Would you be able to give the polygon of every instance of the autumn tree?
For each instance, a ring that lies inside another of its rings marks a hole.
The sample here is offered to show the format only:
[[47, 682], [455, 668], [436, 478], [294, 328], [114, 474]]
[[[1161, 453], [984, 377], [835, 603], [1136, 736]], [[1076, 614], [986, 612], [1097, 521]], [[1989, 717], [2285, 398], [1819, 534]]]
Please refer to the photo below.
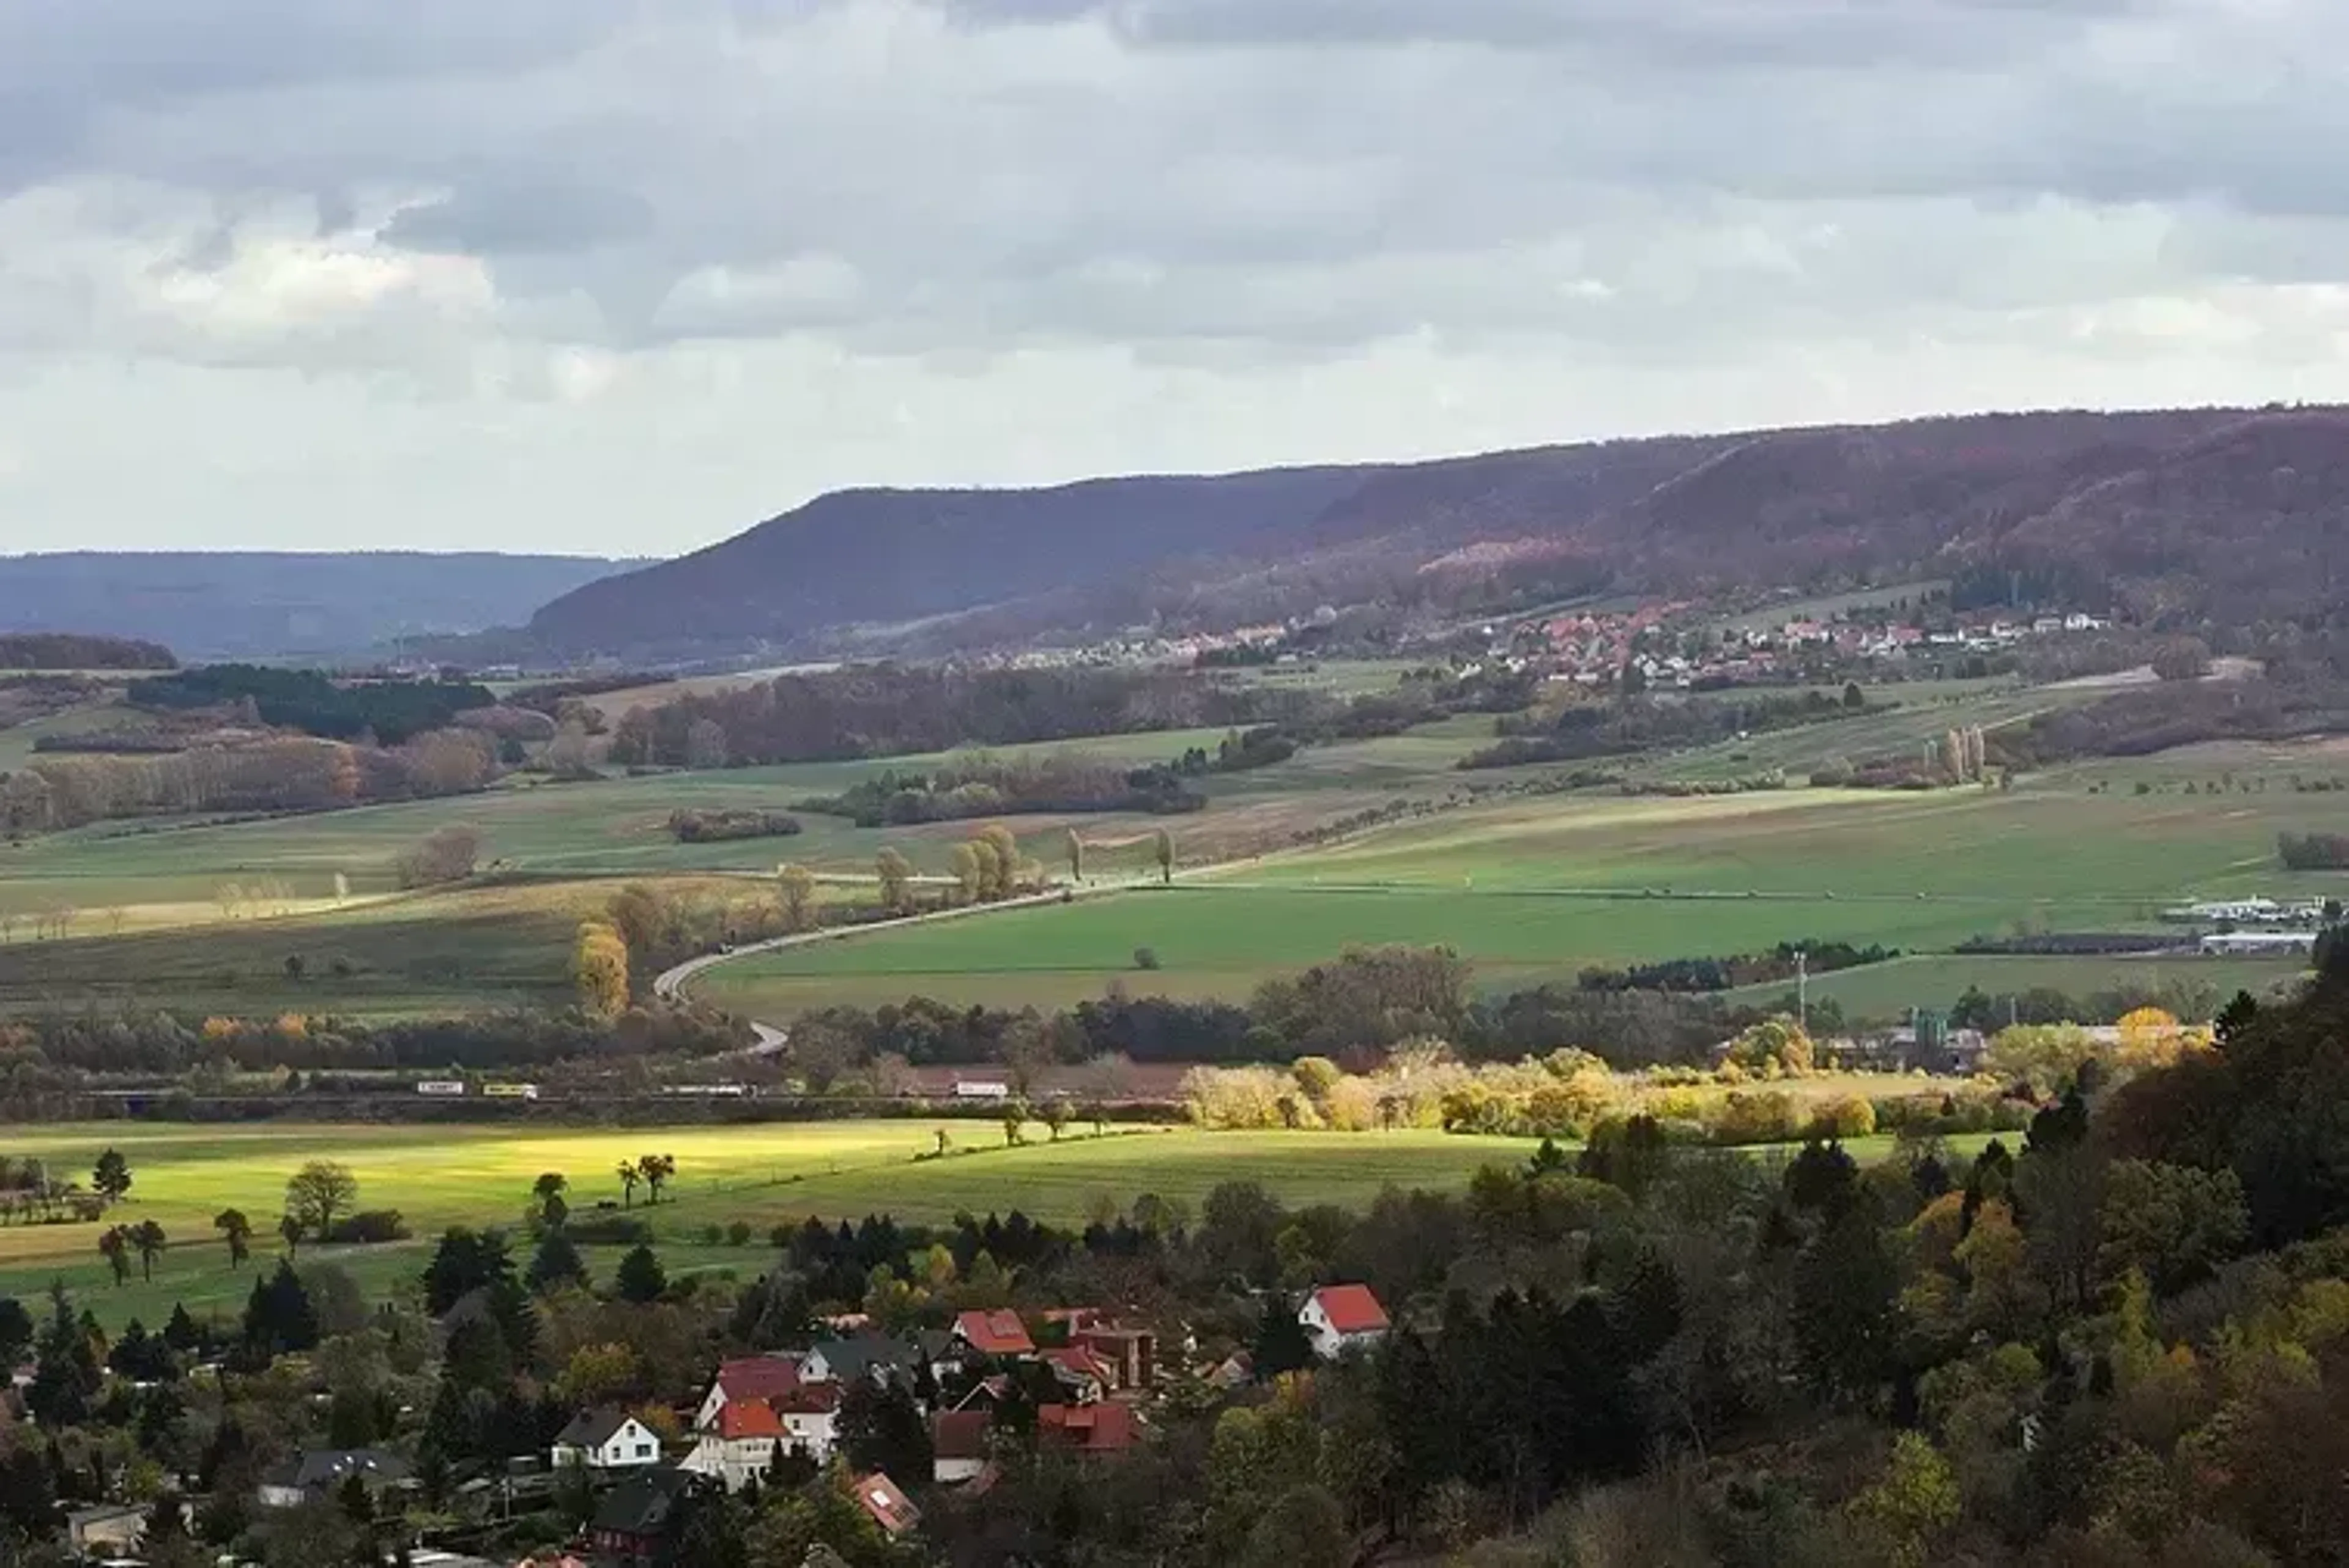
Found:
[[469, 825], [458, 824], [437, 828], [401, 857], [398, 868], [401, 886], [411, 889], [463, 880], [473, 874], [482, 847], [481, 831]]
[[875, 870], [881, 904], [891, 913], [903, 914], [909, 909], [913, 867], [905, 856], [894, 847], [885, 847], [876, 855]]
[[644, 1178], [636, 1162], [623, 1159], [616, 1167], [616, 1174], [623, 1187], [624, 1194], [624, 1209], [632, 1207], [634, 1192]]
[[997, 899], [1009, 897], [1018, 884], [1020, 860], [1018, 840], [1009, 828], [999, 824], [989, 826], [979, 832], [976, 842], [982, 846], [981, 865], [989, 873], [985, 897]]
[[1066, 851], [1071, 881], [1081, 884], [1085, 877], [1085, 843], [1075, 828], [1071, 827], [1066, 835]]
[[647, 1154], [637, 1159], [636, 1168], [639, 1175], [648, 1189], [648, 1203], [658, 1204], [664, 1186], [675, 1176], [677, 1162], [673, 1156], [663, 1154]]
[[299, 1229], [299, 1232], [322, 1241], [329, 1240], [335, 1220], [355, 1210], [358, 1189], [356, 1179], [348, 1168], [333, 1161], [314, 1160], [305, 1164], [286, 1184], [286, 1215]]
[[817, 888], [813, 875], [806, 867], [795, 863], [782, 866], [778, 872], [778, 896], [785, 929], [797, 934], [812, 929], [815, 923]]
[[1154, 840], [1154, 856], [1161, 873], [1163, 884], [1171, 885], [1171, 877], [1174, 858], [1174, 848], [1171, 835], [1163, 828], [1156, 831]]
[[580, 925], [572, 960], [573, 975], [581, 1009], [597, 1017], [612, 1020], [626, 1010], [629, 1001], [629, 951], [616, 928], [603, 921], [590, 920]]
[[685, 761], [687, 768], [704, 770], [724, 767], [730, 755], [729, 738], [723, 727], [713, 720], [703, 718], [693, 722], [687, 730], [685, 741]]

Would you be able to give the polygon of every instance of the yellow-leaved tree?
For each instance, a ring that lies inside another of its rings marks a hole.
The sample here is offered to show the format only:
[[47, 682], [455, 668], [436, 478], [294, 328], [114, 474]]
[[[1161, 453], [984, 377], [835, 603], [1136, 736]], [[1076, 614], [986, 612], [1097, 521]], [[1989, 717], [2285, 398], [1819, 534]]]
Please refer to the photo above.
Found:
[[609, 1019], [626, 1011], [629, 1003], [628, 950], [616, 929], [609, 924], [593, 920], [581, 924], [573, 957], [573, 974], [581, 1007], [592, 1014]]

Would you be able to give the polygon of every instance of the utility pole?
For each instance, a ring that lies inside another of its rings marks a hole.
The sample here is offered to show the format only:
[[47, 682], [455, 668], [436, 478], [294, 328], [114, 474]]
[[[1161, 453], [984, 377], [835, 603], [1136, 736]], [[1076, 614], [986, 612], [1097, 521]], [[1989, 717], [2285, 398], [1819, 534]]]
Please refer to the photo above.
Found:
[[1798, 996], [1798, 1025], [1807, 1036], [1807, 958], [1806, 950], [1798, 950], [1795, 955], [1797, 967]]

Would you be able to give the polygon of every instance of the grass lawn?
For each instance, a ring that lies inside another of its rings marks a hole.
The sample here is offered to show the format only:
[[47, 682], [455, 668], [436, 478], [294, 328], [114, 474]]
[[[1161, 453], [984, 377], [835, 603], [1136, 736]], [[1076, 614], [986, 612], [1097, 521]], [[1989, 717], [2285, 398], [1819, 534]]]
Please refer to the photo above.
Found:
[[[1049, 1144], [1040, 1127], [1030, 1128], [1034, 1144], [1004, 1150], [999, 1127], [984, 1120], [941, 1122], [968, 1156], [915, 1163], [934, 1144], [932, 1123], [905, 1120], [706, 1127], [525, 1130], [487, 1127], [101, 1124], [25, 1129], [10, 1137], [10, 1152], [82, 1175], [109, 1146], [129, 1158], [136, 1185], [114, 1220], [157, 1220], [172, 1238], [152, 1280], [116, 1288], [96, 1248], [98, 1225], [0, 1227], [0, 1293], [29, 1299], [58, 1277], [111, 1323], [137, 1314], [153, 1325], [181, 1300], [195, 1313], [235, 1310], [251, 1286], [250, 1272], [233, 1272], [210, 1221], [223, 1207], [242, 1208], [262, 1231], [255, 1253], [269, 1258], [285, 1179], [306, 1159], [342, 1161], [357, 1178], [362, 1207], [399, 1209], [419, 1240], [377, 1248], [305, 1249], [352, 1270], [366, 1288], [381, 1291], [417, 1274], [440, 1231], [451, 1224], [513, 1224], [539, 1172], [557, 1169], [573, 1177], [574, 1209], [621, 1195], [611, 1170], [619, 1159], [652, 1151], [676, 1156], [679, 1176], [652, 1216], [664, 1261], [674, 1269], [733, 1267], [755, 1274], [767, 1262], [764, 1234], [777, 1223], [885, 1212], [924, 1222], [1015, 1208], [1063, 1223], [1080, 1221], [1097, 1197], [1125, 1203], [1146, 1190], [1196, 1203], [1223, 1180], [1258, 1180], [1290, 1203], [1363, 1204], [1386, 1184], [1455, 1189], [1485, 1162], [1522, 1158], [1525, 1144], [1415, 1131], [1359, 1136], [1143, 1130]], [[710, 1247], [698, 1238], [702, 1226], [749, 1220], [760, 1238], [750, 1248]], [[590, 1265], [606, 1276], [617, 1258], [596, 1251]]]

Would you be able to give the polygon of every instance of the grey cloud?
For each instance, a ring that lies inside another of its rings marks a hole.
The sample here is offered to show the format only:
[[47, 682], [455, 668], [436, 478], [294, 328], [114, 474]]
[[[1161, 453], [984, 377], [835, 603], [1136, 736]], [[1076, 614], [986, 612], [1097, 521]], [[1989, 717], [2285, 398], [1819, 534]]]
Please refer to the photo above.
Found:
[[499, 171], [462, 184], [454, 195], [400, 211], [379, 234], [386, 242], [405, 248], [502, 257], [588, 250], [645, 238], [653, 233], [656, 214], [650, 202], [634, 192], [574, 183], [559, 179], [540, 182], [515, 173]]

